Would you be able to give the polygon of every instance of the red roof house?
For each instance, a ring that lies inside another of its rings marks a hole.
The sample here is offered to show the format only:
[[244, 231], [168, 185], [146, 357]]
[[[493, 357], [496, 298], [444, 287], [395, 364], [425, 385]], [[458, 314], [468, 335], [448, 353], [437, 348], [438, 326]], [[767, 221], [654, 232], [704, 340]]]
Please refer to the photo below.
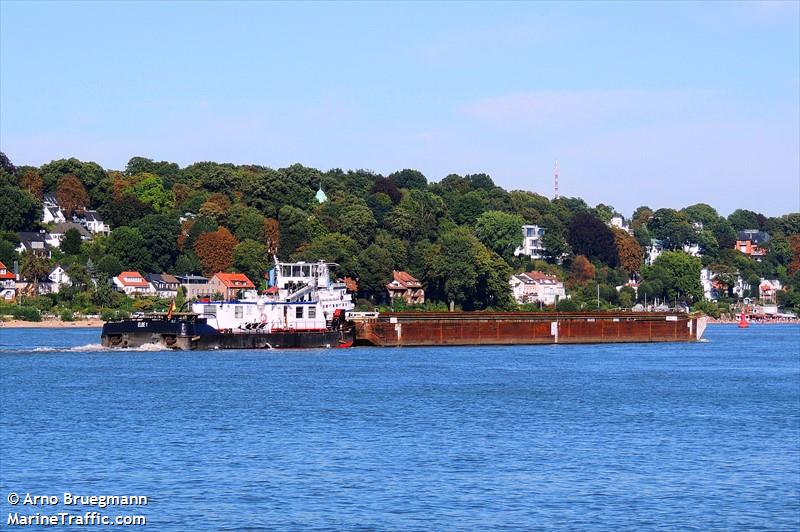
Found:
[[424, 290], [421, 283], [415, 278], [406, 272], [394, 270], [393, 273], [393, 279], [390, 283], [386, 285], [390, 299], [397, 298], [403, 298], [407, 304], [423, 304], [425, 300]]
[[151, 294], [155, 293], [155, 289], [153, 287], [139, 272], [133, 271], [125, 271], [113, 278], [113, 283], [118, 290], [128, 295], [137, 294]]
[[214, 275], [209, 282], [210, 291], [213, 293], [220, 293], [226, 301], [238, 298], [241, 291], [246, 290], [254, 290], [255, 286], [251, 280], [245, 275], [240, 273], [227, 273], [219, 272]]

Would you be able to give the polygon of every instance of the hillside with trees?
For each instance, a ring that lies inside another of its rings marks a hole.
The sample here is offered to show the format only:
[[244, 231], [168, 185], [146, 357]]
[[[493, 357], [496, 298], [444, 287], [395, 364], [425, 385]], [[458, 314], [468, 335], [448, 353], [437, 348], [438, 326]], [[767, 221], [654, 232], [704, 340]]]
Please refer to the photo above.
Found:
[[[284, 168], [199, 161], [183, 168], [174, 163], [134, 156], [121, 171], [72, 158], [53, 161], [40, 167], [16, 166], [0, 153], [0, 262], [21, 265], [22, 274], [34, 278], [57, 262], [74, 278], [73, 287], [36, 304], [43, 310], [66, 308], [89, 311], [126, 304], [107, 285], [107, 279], [123, 270], [209, 274], [219, 271], [241, 271], [258, 283], [271, 265], [273, 253], [283, 260], [325, 260], [337, 263], [335, 275], [358, 280], [358, 297], [364, 305], [386, 303], [385, 285], [394, 270], [405, 270], [423, 282], [428, 300], [470, 309], [513, 309], [508, 280], [512, 273], [538, 270], [553, 274], [566, 283], [571, 299], [563, 302], [565, 309], [596, 305], [599, 293], [601, 306], [631, 306], [638, 299], [631, 288], [616, 289], [634, 278], [639, 283], [638, 300], [648, 297], [703, 307], [699, 273], [704, 266], [713, 268], [721, 282], [733, 282], [738, 275], [757, 287], [759, 278], [778, 279], [784, 287], [778, 298], [787, 308], [800, 308], [800, 213], [771, 217], [740, 208], [725, 218], [707, 203], [676, 209], [641, 206], [630, 215], [631, 233], [608, 226], [615, 208], [602, 204], [592, 207], [580, 198], [550, 199], [534, 192], [502, 189], [487, 174], [449, 175], [434, 183], [414, 169], [403, 169], [385, 176], [366, 170], [316, 169], [297, 164]], [[48, 260], [16, 253], [19, 232], [40, 230], [43, 196], [54, 195], [67, 215], [95, 209], [114, 230], [80, 242], [73, 234]], [[734, 249], [737, 231], [754, 228], [770, 234], [766, 256], [757, 262]], [[534, 224], [546, 228], [544, 259], [535, 261], [513, 253], [522, 240], [521, 225]], [[654, 238], [661, 242], [665, 251], [652, 265], [644, 266], [645, 249]], [[699, 246], [701, 257], [691, 257], [682, 250], [689, 245]], [[315, 196], [321, 187], [328, 200], [320, 203]]]

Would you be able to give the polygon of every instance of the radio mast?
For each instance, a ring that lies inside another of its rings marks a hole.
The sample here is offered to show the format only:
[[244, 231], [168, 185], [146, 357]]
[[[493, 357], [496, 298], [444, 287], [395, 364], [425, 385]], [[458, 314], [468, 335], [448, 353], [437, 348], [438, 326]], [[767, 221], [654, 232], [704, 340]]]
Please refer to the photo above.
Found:
[[559, 199], [559, 175], [558, 164], [557, 159], [554, 166], [554, 199]]

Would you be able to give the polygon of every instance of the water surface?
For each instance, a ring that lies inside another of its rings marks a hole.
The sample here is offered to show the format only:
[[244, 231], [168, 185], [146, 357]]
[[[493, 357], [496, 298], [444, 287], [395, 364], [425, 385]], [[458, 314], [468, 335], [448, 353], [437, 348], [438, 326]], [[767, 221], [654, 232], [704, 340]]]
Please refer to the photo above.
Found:
[[800, 525], [800, 326], [756, 325], [746, 331], [718, 324], [707, 329], [708, 342], [689, 344], [411, 348], [361, 348], [342, 350], [167, 352], [101, 350], [98, 330], [0, 329], [0, 517], [6, 525], [9, 492], [148, 495], [150, 503], [143, 512], [151, 530], [362, 528], [395, 529], [562, 528], [579, 529], [797, 529]]

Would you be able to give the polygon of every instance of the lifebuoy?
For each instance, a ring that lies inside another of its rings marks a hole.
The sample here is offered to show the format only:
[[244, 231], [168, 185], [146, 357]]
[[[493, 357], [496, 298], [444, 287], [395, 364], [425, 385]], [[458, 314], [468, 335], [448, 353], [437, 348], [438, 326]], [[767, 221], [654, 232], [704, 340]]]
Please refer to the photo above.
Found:
[[260, 322], [263, 324], [267, 322], [267, 318], [266, 314], [263, 314], [263, 312], [260, 316]]

